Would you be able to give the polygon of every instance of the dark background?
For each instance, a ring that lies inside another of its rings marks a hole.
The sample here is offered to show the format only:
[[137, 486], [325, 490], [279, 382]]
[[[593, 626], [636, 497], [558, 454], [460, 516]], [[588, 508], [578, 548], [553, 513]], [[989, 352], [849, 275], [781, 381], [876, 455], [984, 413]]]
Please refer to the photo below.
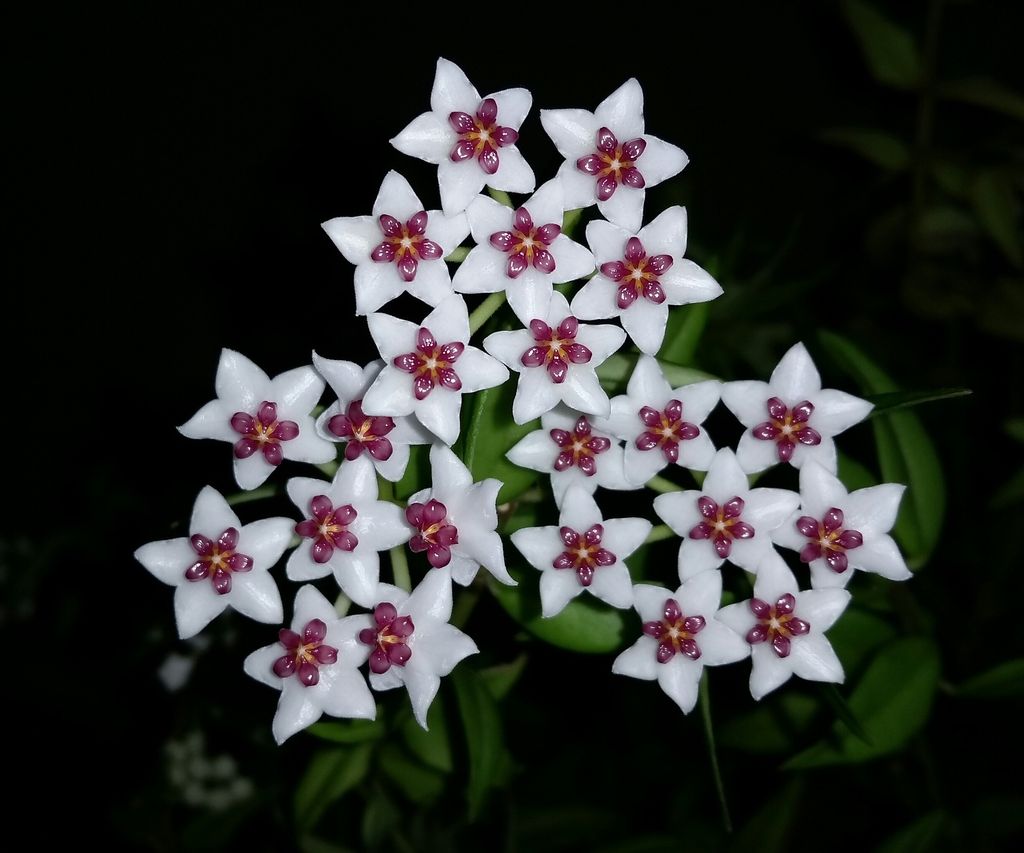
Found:
[[[202, 484], [232, 490], [228, 451], [219, 443], [186, 441], [173, 430], [210, 397], [219, 348], [237, 347], [273, 374], [320, 354], [366, 362], [373, 354], [363, 323], [354, 319], [350, 268], [318, 227], [328, 217], [367, 213], [386, 170], [402, 170], [429, 208], [438, 205], [434, 168], [396, 153], [386, 142], [427, 105], [435, 60], [441, 54], [459, 63], [482, 93], [524, 84], [535, 96], [519, 145], [542, 182], [560, 163], [538, 120], [539, 107], [593, 106], [630, 75], [642, 81], [649, 131], [683, 146], [692, 160], [682, 175], [650, 194], [649, 207], [685, 202], [690, 215], [690, 256], [714, 270], [728, 295], [715, 304], [696, 365], [728, 378], [762, 377], [794, 340], [807, 340], [830, 385], [857, 390], [814, 346], [819, 328], [847, 334], [907, 388], [970, 386], [975, 396], [919, 410], [944, 462], [950, 499], [946, 530], [935, 556], [912, 587], [943, 652], [943, 678], [951, 685], [1019, 653], [1021, 543], [1014, 526], [1020, 503], [993, 510], [988, 501], [1020, 468], [1020, 447], [1004, 426], [1022, 415], [1021, 121], [1000, 111], [935, 96], [940, 82], [987, 77], [1024, 92], [1019, 39], [1024, 23], [1021, 3], [893, 3], [887, 13], [915, 39], [926, 70], [922, 87], [906, 92], [874, 77], [837, 3], [686, 3], [672, 24], [648, 9], [586, 10], [565, 26], [530, 8], [387, 9], [372, 18], [336, 3], [289, 12], [259, 6], [161, 11], [62, 10], [10, 29], [11, 184], [5, 349], [16, 405], [7, 407], [7, 492], [0, 549], [0, 621], [8, 657], [5, 692], [21, 794], [13, 805], [38, 832], [98, 833], [113, 843], [157, 849], [222, 845], [289, 849], [305, 831], [291, 819], [290, 797], [315, 744], [300, 737], [279, 751], [268, 740], [274, 698], [240, 672], [246, 650], [268, 641], [266, 628], [225, 618], [201, 653], [175, 640], [170, 594], [129, 558], [138, 544], [175, 534]], [[563, 849], [650, 832], [689, 844], [723, 844], [700, 729], [651, 689], [607, 676], [608, 659], [583, 658], [533, 642], [530, 667], [512, 695], [504, 728], [516, 769], [476, 826], [464, 826], [458, 780], [432, 815], [397, 801], [437, 848], [505, 838], [511, 848]], [[998, 779], [1018, 741], [1019, 705], [938, 697], [926, 735], [891, 760], [806, 776], [788, 844], [869, 847], [935, 808], [947, 816], [942, 837], [998, 850], [1006, 836], [976, 834], [1009, 809], [1021, 787]], [[171, 777], [164, 743], [202, 729], [209, 755], [228, 752], [258, 792], [224, 814], [189, 805]], [[722, 762], [736, 822], [750, 841], [773, 818], [757, 811], [791, 784], [775, 757], [725, 751]], [[491, 602], [484, 602], [468, 630], [499, 661], [516, 655], [515, 625]], [[829, 128], [876, 128], [905, 143], [910, 161], [854, 152], [823, 137]], [[171, 650], [199, 659], [186, 689], [170, 694], [153, 674]], [[361, 802], [351, 797], [323, 835], [358, 850]], [[494, 22], [471, 37], [445, 33], [447, 16]], [[721, 702], [743, 705], [745, 671], [725, 680]]]

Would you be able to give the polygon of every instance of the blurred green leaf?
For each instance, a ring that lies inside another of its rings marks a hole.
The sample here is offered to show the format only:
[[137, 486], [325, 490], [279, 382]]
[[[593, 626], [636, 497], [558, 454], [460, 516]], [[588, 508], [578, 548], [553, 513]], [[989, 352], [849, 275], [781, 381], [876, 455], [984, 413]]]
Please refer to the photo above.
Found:
[[387, 731], [378, 717], [376, 721], [357, 719], [335, 722], [318, 722], [313, 724], [307, 729], [308, 733], [323, 740], [339, 743], [350, 744], [363, 743], [381, 739]]
[[995, 171], [983, 172], [976, 177], [970, 188], [970, 200], [982, 224], [1011, 264], [1016, 268], [1024, 267], [1024, 249], [1018, 215], [1018, 204], [1012, 184], [1006, 177]]
[[493, 666], [480, 670], [480, 675], [496, 701], [500, 701], [509, 693], [524, 671], [527, 660], [527, 655], [523, 653], [510, 662]]
[[498, 784], [502, 767], [504, 750], [501, 717], [494, 699], [487, 686], [476, 671], [463, 667], [453, 673], [452, 678], [464, 727], [469, 758], [469, 774], [467, 796], [469, 807], [469, 820], [474, 820], [480, 813], [489, 790]]
[[878, 484], [878, 479], [868, 468], [858, 461], [846, 455], [843, 451], [838, 450], [838, 476], [848, 491], [852, 491]]
[[985, 108], [1018, 120], [1024, 120], [1024, 97], [998, 82], [989, 78], [977, 77], [958, 81], [941, 83], [936, 90], [940, 97]]
[[459, 263], [463, 262], [469, 254], [470, 247], [466, 246], [459, 246], [452, 250], [452, 252], [444, 259], [446, 262]]
[[906, 170], [910, 161], [910, 152], [906, 143], [894, 135], [884, 131], [862, 128], [834, 128], [822, 131], [818, 137], [827, 143], [845, 148], [859, 155], [866, 160], [884, 169], [896, 172]]
[[1004, 424], [1004, 430], [1009, 436], [1019, 442], [1024, 443], [1024, 418], [1013, 418], [1007, 420]]
[[879, 649], [895, 639], [896, 631], [891, 620], [884, 618], [862, 609], [856, 604], [847, 609], [835, 625], [829, 630], [828, 637], [848, 674], [859, 670]]
[[990, 506], [994, 509], [1002, 509], [1021, 502], [1024, 498], [1024, 469], [1022, 469], [995, 492], [990, 502]]
[[936, 844], [948, 824], [948, 819], [941, 811], [935, 811], [918, 820], [886, 839], [877, 849], [877, 853], [923, 853], [936, 848]]
[[[934, 445], [915, 414], [906, 410], [889, 411], [871, 420], [874, 431], [883, 481], [908, 485], [894, 532], [905, 552], [911, 567], [920, 567], [932, 552], [941, 533], [945, 508], [945, 487], [942, 470]], [[823, 345], [842, 368], [855, 378], [867, 394], [879, 394], [897, 391], [894, 382], [853, 343], [831, 332], [821, 330], [819, 337]]]
[[921, 80], [921, 60], [913, 37], [903, 29], [889, 20], [873, 6], [861, 0], [842, 0], [842, 12], [857, 40], [866, 63], [873, 77], [879, 82], [897, 89], [910, 90], [915, 89]]
[[620, 610], [610, 608], [582, 596], [571, 601], [562, 612], [553, 617], [545, 618], [540, 615], [536, 578], [526, 575], [515, 588], [492, 582], [490, 589], [501, 605], [516, 621], [537, 638], [556, 646], [578, 652], [598, 654], [607, 654], [619, 648], [624, 631], [624, 618]]
[[397, 499], [404, 501], [416, 492], [430, 485], [429, 445], [412, 445], [410, 449], [410, 456], [405, 473], [394, 485], [393, 489], [394, 495]]
[[845, 698], [834, 684], [820, 684], [820, 690], [826, 701], [837, 717], [846, 727], [848, 731], [861, 741], [869, 746], [873, 746], [873, 741], [857, 717], [849, 706]]
[[402, 723], [401, 730], [402, 737], [410, 752], [431, 768], [447, 773], [453, 769], [452, 753], [443, 696], [438, 694], [430, 706], [427, 716], [428, 729], [424, 730], [410, 714]]
[[706, 326], [710, 307], [708, 302], [691, 304], [683, 308], [678, 308], [670, 312], [663, 345], [659, 353], [661, 359], [675, 365], [688, 366], [692, 365], [703, 333]]
[[759, 755], [784, 755], [794, 753], [797, 743], [806, 742], [805, 732], [820, 709], [820, 703], [805, 693], [785, 692], [764, 700], [751, 710], [732, 716], [718, 728], [719, 743], [728, 748]]
[[1024, 694], [1024, 658], [1018, 658], [998, 665], [987, 671], [969, 679], [955, 689], [955, 694], [960, 697], [991, 699], [1010, 697], [1018, 697]]
[[798, 777], [788, 782], [779, 793], [767, 800], [759, 810], [732, 839], [729, 849], [735, 853], [748, 853], [753, 850], [763, 853], [791, 853], [793, 848], [794, 830], [803, 797], [804, 780]]
[[969, 388], [944, 388], [927, 391], [890, 392], [877, 394], [869, 394], [865, 397], [876, 406], [869, 417], [894, 410], [913, 407], [924, 403], [948, 400], [969, 396], [973, 393]]
[[315, 754], [295, 792], [294, 807], [297, 825], [310, 828], [315, 825], [327, 807], [359, 784], [367, 774], [373, 748], [371, 744], [361, 744], [346, 748], [336, 748], [323, 750]]
[[447, 778], [440, 772], [410, 758], [406, 751], [396, 743], [388, 742], [381, 748], [379, 766], [383, 774], [389, 778], [408, 800], [415, 803], [430, 803], [435, 801], [444, 793]]
[[491, 477], [503, 482], [498, 498], [498, 504], [510, 501], [528, 489], [538, 478], [538, 472], [515, 465], [506, 458], [506, 453], [525, 435], [539, 428], [539, 420], [522, 425], [515, 424], [510, 414], [516, 390], [515, 382], [507, 382], [498, 387], [486, 389], [474, 395], [474, 407], [468, 426], [464, 431], [465, 441], [463, 460], [476, 481]]
[[[603, 387], [615, 391], [624, 389], [638, 359], [638, 354], [615, 353], [603, 362], [596, 371]], [[675, 364], [659, 359], [659, 364], [667, 381], [674, 388], [714, 378], [712, 375], [696, 369]]]
[[849, 705], [852, 712], [863, 725], [872, 743], [868, 744], [837, 723], [831, 737], [795, 756], [783, 766], [787, 769], [795, 769], [864, 762], [900, 749], [925, 723], [929, 715], [939, 676], [939, 656], [933, 641], [922, 638], [908, 638], [892, 643], [877, 656], [851, 694]]
[[401, 826], [401, 813], [397, 807], [379, 787], [369, 798], [363, 813], [361, 832], [364, 848], [371, 849], [381, 846], [395, 831], [397, 827]]

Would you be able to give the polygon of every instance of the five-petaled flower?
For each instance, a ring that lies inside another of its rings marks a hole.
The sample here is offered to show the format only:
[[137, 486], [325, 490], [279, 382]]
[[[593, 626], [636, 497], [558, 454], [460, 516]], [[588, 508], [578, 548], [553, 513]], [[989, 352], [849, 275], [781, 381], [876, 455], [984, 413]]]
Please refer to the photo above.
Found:
[[721, 449], [714, 455], [701, 489], [667, 493], [654, 499], [654, 510], [682, 539], [678, 557], [679, 578], [684, 581], [703, 571], [719, 568], [726, 559], [747, 571], [755, 572], [766, 553], [773, 551], [770, 533], [784, 522], [800, 503], [797, 493], [787, 490], [768, 488], [751, 488], [731, 449]]
[[377, 472], [388, 481], [396, 482], [404, 475], [408, 461], [410, 445], [431, 443], [433, 439], [430, 433], [412, 417], [370, 416], [362, 410], [362, 398], [384, 367], [384, 363], [379, 360], [373, 361], [364, 368], [352, 362], [324, 358], [313, 352], [313, 364], [339, 398], [317, 418], [316, 427], [319, 434], [330, 441], [346, 443], [344, 456], [347, 461], [363, 455], [370, 458]]
[[850, 600], [850, 593], [841, 589], [816, 589], [800, 591], [793, 575], [777, 552], [771, 551], [765, 555], [757, 570], [752, 599], [727, 606], [719, 612], [718, 619], [746, 638], [751, 647], [752, 669], [749, 685], [755, 701], [783, 684], [793, 675], [809, 680], [838, 683], [845, 680], [842, 665], [824, 634], [842, 614]]
[[430, 102], [431, 110], [420, 115], [402, 130], [390, 143], [401, 152], [438, 165], [438, 180], [443, 209], [449, 215], [464, 211], [486, 184], [497, 190], [519, 193], [532, 192], [536, 182], [533, 171], [517, 149], [518, 131], [532, 104], [532, 95], [524, 88], [507, 89], [481, 98], [460, 67], [441, 57], [437, 63]]
[[739, 441], [736, 454], [743, 469], [749, 473], [758, 472], [778, 462], [788, 462], [799, 468], [807, 459], [814, 459], [834, 474], [837, 469], [837, 456], [833, 437], [866, 418], [873, 407], [871, 403], [839, 390], [821, 388], [820, 376], [804, 345], [798, 342], [783, 357], [775, 368], [768, 382], [745, 380], [724, 383], [722, 395], [723, 402], [747, 429]]
[[846, 587], [855, 569], [877, 574], [890, 580], [903, 581], [912, 576], [895, 542], [888, 533], [894, 525], [905, 486], [897, 484], [884, 484], [848, 492], [840, 480], [813, 461], [808, 461], [800, 470], [801, 508], [770, 534], [776, 544], [799, 551], [800, 560], [810, 565], [812, 587], [817, 588]]
[[639, 488], [629, 481], [623, 466], [623, 450], [619, 442], [594, 429], [590, 418], [559, 406], [541, 416], [541, 428], [526, 435], [508, 451], [507, 456], [514, 464], [550, 475], [556, 505], [561, 506], [566, 490], [572, 485], [577, 485], [592, 495], [598, 486], [609, 489], [626, 490]]
[[415, 719], [425, 730], [428, 710], [440, 686], [440, 678], [448, 675], [460, 661], [479, 651], [472, 639], [449, 623], [453, 605], [451, 576], [449, 569], [431, 570], [410, 594], [389, 584], [379, 584], [373, 614], [352, 617], [363, 659], [371, 662], [370, 684], [377, 691], [405, 686], [409, 694]]
[[612, 672], [645, 680], [657, 680], [663, 691], [687, 714], [692, 710], [697, 700], [699, 682], [705, 665], [716, 666], [735, 662], [748, 656], [751, 649], [741, 636], [715, 618], [720, 603], [722, 588], [721, 573], [708, 571], [694, 576], [672, 593], [660, 586], [637, 584], [633, 586], [634, 606], [642, 621], [642, 636], [616, 658], [612, 666]]
[[370, 332], [386, 364], [362, 398], [362, 411], [369, 416], [402, 416], [414, 414], [421, 424], [447, 444], [454, 442], [459, 435], [462, 395], [501, 384], [508, 378], [508, 372], [495, 358], [468, 344], [470, 334], [467, 309], [462, 297], [454, 294], [444, 299], [419, 325], [383, 313], [371, 314], [368, 318]]
[[596, 219], [587, 226], [587, 241], [594, 254], [599, 273], [582, 287], [572, 300], [572, 311], [583, 320], [618, 317], [632, 340], [645, 354], [655, 355], [661, 347], [667, 324], [669, 307], [712, 300], [722, 294], [722, 288], [709, 274], [690, 260], [683, 258], [687, 237], [687, 218], [685, 208], [677, 206], [667, 209], [636, 234], [611, 223]]
[[379, 553], [406, 542], [409, 535], [400, 508], [393, 503], [377, 500], [378, 493], [376, 477], [370, 461], [364, 457], [344, 462], [331, 482], [303, 477], [290, 479], [287, 484], [288, 495], [303, 515], [303, 520], [295, 526], [295, 532], [304, 539], [289, 558], [286, 569], [289, 580], [307, 581], [333, 574], [345, 595], [362, 606], [370, 606], [379, 581]]
[[558, 181], [552, 180], [539, 187], [534, 195], [514, 211], [485, 196], [476, 198], [467, 211], [470, 227], [477, 246], [472, 249], [453, 279], [454, 290], [465, 293], [489, 293], [505, 290], [511, 308], [524, 324], [544, 313], [549, 303], [554, 283], [569, 282], [583, 277], [594, 271], [594, 258], [590, 251], [560, 232], [563, 219], [562, 189]]
[[628, 482], [640, 487], [670, 463], [693, 470], [706, 471], [714, 457], [716, 449], [702, 424], [719, 401], [721, 383], [716, 380], [704, 380], [673, 389], [667, 381], [656, 359], [643, 354], [638, 360], [627, 385], [627, 393], [611, 399], [611, 412], [608, 418], [595, 420], [598, 426], [625, 442], [625, 472]]
[[254, 489], [263, 483], [284, 459], [320, 464], [334, 459], [334, 447], [317, 434], [310, 413], [319, 400], [325, 383], [311, 366], [305, 366], [282, 373], [271, 380], [264, 371], [243, 355], [225, 348], [221, 353], [215, 380], [216, 398], [205, 405], [178, 430], [188, 438], [210, 438], [231, 442], [234, 446], [234, 473], [239, 486], [244, 489]]
[[632, 587], [625, 559], [641, 546], [651, 529], [651, 522], [640, 518], [618, 518], [605, 520], [592, 496], [579, 486], [570, 486], [562, 501], [558, 526], [533, 527], [517, 530], [510, 536], [513, 543], [533, 567], [541, 571], [540, 590], [543, 617], [556, 616], [574, 598], [585, 590], [614, 607], [625, 608], [632, 605]]
[[557, 175], [564, 188], [566, 209], [581, 208], [597, 203], [601, 213], [606, 219], [634, 233], [641, 227], [646, 187], [652, 187], [681, 171], [689, 161], [687, 155], [679, 148], [645, 132], [643, 111], [644, 99], [642, 88], [636, 78], [630, 78], [599, 105], [594, 113], [580, 109], [541, 110], [542, 125], [565, 160]]
[[605, 416], [611, 411], [608, 396], [601, 387], [595, 369], [622, 345], [626, 334], [617, 326], [580, 324], [570, 311], [564, 296], [554, 291], [547, 309], [540, 317], [531, 318], [528, 329], [494, 332], [483, 341], [484, 349], [520, 375], [512, 410], [515, 423], [523, 424], [550, 410], [561, 401], [571, 408], [586, 414]]
[[406, 179], [392, 170], [385, 177], [373, 206], [371, 216], [339, 217], [323, 223], [324, 230], [349, 262], [356, 266], [354, 275], [356, 315], [372, 313], [402, 293], [406, 292], [433, 307], [453, 291], [451, 276], [444, 259], [468, 236], [469, 228], [464, 212], [449, 216], [437, 210], [426, 211]]
[[196, 634], [229, 605], [244, 615], [261, 622], [279, 622], [283, 616], [281, 597], [276, 584], [268, 571], [279, 560], [290, 541], [294, 522], [284, 517], [263, 519], [243, 526], [219, 492], [207, 485], [196, 498], [189, 527], [189, 536], [148, 543], [135, 551], [135, 558], [160, 581], [175, 587], [174, 602], [175, 615], [180, 638], [185, 639]]
[[273, 735], [278, 744], [317, 721], [323, 713], [336, 717], [374, 719], [377, 710], [374, 698], [358, 668], [365, 658], [355, 636], [363, 617], [339, 618], [330, 602], [312, 586], [304, 585], [296, 594], [292, 627], [280, 629], [278, 641], [252, 652], [244, 662], [244, 671], [256, 680], [281, 691], [272, 726]]
[[412, 528], [411, 549], [416, 552], [425, 552], [429, 563], [435, 569], [450, 565], [452, 580], [462, 585], [469, 585], [481, 566], [502, 583], [514, 586], [515, 582], [507, 571], [501, 539], [497, 532], [496, 498], [502, 485], [501, 481], [490, 478], [475, 483], [469, 470], [448, 447], [436, 443], [430, 449], [431, 487], [411, 495], [405, 519]]

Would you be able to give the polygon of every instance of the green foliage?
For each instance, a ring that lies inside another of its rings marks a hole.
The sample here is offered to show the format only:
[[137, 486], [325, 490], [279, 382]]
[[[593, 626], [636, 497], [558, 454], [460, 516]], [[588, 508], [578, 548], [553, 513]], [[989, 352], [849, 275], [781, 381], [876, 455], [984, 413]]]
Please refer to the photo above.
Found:
[[984, 699], [993, 699], [1024, 696], [1024, 658], [1018, 658], [1000, 664], [987, 671], [974, 676], [956, 688], [955, 694], [962, 697]]
[[848, 149], [875, 165], [892, 172], [901, 172], [907, 169], [910, 163], [910, 152], [906, 143], [898, 137], [885, 131], [863, 128], [833, 128], [821, 132], [820, 137], [824, 142]]
[[473, 820], [480, 814], [489, 790], [499, 784], [505, 761], [501, 717], [494, 698], [486, 684], [476, 671], [463, 666], [451, 675], [455, 690], [465, 735], [469, 758], [469, 767], [467, 797], [469, 809], [469, 819]]
[[958, 81], [942, 83], [937, 89], [940, 97], [984, 108], [1020, 121], [1024, 121], [1024, 97], [994, 80], [983, 77], [973, 77]]
[[[620, 393], [624, 390], [637, 361], [638, 355], [619, 352], [612, 355], [599, 366], [596, 371], [603, 387], [610, 393]], [[659, 359], [659, 364], [666, 379], [673, 388], [715, 378], [706, 372], [672, 363]]]
[[411, 714], [407, 716], [401, 727], [401, 733], [403, 741], [413, 755], [429, 767], [445, 773], [451, 772], [453, 768], [452, 751], [445, 712], [445, 703], [443, 697], [439, 692], [429, 709], [427, 716], [427, 730], [423, 729]]
[[363, 743], [377, 740], [383, 737], [386, 731], [382, 721], [378, 717], [376, 721], [358, 719], [315, 723], [307, 729], [308, 733], [320, 739], [336, 743], [353, 744]]
[[674, 365], [693, 366], [699, 344], [707, 323], [711, 304], [704, 302], [677, 308], [670, 312], [663, 344], [659, 352], [660, 360]]
[[936, 843], [949, 825], [949, 820], [942, 811], [935, 811], [928, 814], [886, 839], [878, 849], [878, 853], [924, 853], [935, 848]]
[[914, 407], [924, 403], [946, 401], [971, 395], [971, 390], [964, 388], [944, 388], [928, 391], [892, 392], [867, 395], [867, 399], [875, 405], [869, 417], [874, 417], [880, 414], [890, 412], [894, 410]]
[[881, 651], [853, 691], [849, 703], [851, 712], [863, 726], [868, 740], [860, 738], [844, 726], [835, 725], [832, 736], [802, 752], [786, 763], [787, 769], [802, 769], [831, 765], [864, 762], [898, 750], [923, 726], [929, 715], [939, 676], [939, 656], [933, 641], [922, 638], [909, 638], [894, 642]]
[[515, 465], [506, 458], [507, 452], [525, 435], [539, 428], [539, 420], [519, 425], [512, 420], [511, 411], [517, 385], [513, 380], [498, 387], [483, 390], [475, 395], [471, 417], [464, 431], [464, 451], [463, 460], [476, 481], [489, 477], [501, 480], [503, 484], [499, 492], [498, 503], [505, 503], [521, 495], [538, 479], [538, 473]]
[[357, 786], [367, 774], [373, 747], [366, 743], [344, 748], [325, 749], [315, 754], [294, 795], [294, 807], [296, 824], [309, 828], [315, 825], [329, 805]]
[[857, 40], [865, 61], [871, 74], [879, 83], [902, 90], [911, 90], [917, 87], [922, 77], [922, 63], [917, 47], [911, 35], [888, 19], [873, 6], [861, 0], [843, 0], [842, 9], [845, 18]]
[[1021, 230], [1018, 201], [1015, 195], [1013, 186], [1007, 175], [994, 171], [985, 171], [978, 175], [971, 185], [969, 193], [971, 202], [980, 222], [1013, 267], [1017, 269], [1024, 268], [1024, 241]]

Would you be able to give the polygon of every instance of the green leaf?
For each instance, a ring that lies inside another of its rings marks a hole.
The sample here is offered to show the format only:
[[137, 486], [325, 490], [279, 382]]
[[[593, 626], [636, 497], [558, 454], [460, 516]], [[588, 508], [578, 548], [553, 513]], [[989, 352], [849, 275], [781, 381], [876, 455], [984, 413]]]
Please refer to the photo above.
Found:
[[404, 474], [400, 480], [394, 484], [393, 492], [396, 498], [402, 501], [406, 500], [414, 493], [430, 485], [431, 478], [429, 460], [429, 445], [414, 445], [410, 447], [410, 457]]
[[401, 725], [402, 738], [409, 750], [426, 765], [436, 770], [446, 773], [451, 772], [453, 768], [452, 752], [442, 696], [438, 694], [432, 702], [427, 715], [428, 730], [424, 730], [410, 714]]
[[926, 853], [931, 850], [937, 849], [936, 844], [949, 823], [948, 818], [940, 811], [934, 811], [894, 834], [884, 841], [877, 849], [877, 853]]
[[846, 727], [848, 731], [868, 746], [873, 746], [873, 741], [849, 706], [845, 699], [834, 684], [821, 684], [820, 689], [823, 696], [838, 718]]
[[1011, 418], [1004, 422], [1003, 427], [1007, 435], [1019, 442], [1024, 443], [1024, 418]]
[[452, 252], [443, 259], [447, 262], [458, 263], [464, 262], [470, 251], [470, 247], [464, 246], [459, 246], [452, 250]]
[[496, 701], [500, 701], [509, 693], [524, 671], [528, 656], [524, 653], [510, 662], [489, 667], [481, 670], [480, 675]]
[[709, 302], [691, 304], [683, 308], [677, 308], [670, 313], [663, 344], [659, 354], [664, 361], [677, 365], [689, 366], [693, 364], [699, 343], [707, 323], [710, 307]]
[[[616, 353], [604, 361], [596, 370], [602, 385], [607, 390], [624, 390], [638, 358], [637, 354]], [[674, 388], [714, 378], [710, 373], [660, 360], [659, 364], [667, 381]]]
[[378, 717], [377, 721], [357, 719], [337, 722], [316, 722], [307, 729], [308, 733], [323, 740], [337, 743], [354, 744], [370, 742], [382, 738], [386, 733], [385, 728]]
[[1022, 469], [994, 493], [989, 505], [994, 509], [1004, 509], [1024, 500], [1024, 469]]
[[940, 83], [937, 90], [940, 97], [985, 108], [1024, 122], [1024, 97], [991, 78], [976, 77], [953, 82]]
[[516, 579], [520, 581], [519, 586], [511, 587], [492, 582], [489, 587], [499, 603], [517, 622], [540, 640], [571, 651], [596, 654], [607, 654], [621, 647], [624, 631], [624, 618], [621, 611], [593, 601], [590, 597], [580, 597], [573, 600], [557, 616], [546, 618], [540, 615], [537, 579], [532, 573]]
[[[907, 485], [894, 533], [902, 546], [910, 566], [914, 569], [924, 564], [935, 547], [942, 531], [945, 506], [945, 486], [941, 466], [933, 444], [916, 415], [906, 410], [887, 411], [872, 421], [883, 481]], [[895, 384], [883, 371], [856, 346], [844, 338], [831, 332], [821, 330], [819, 337], [823, 345], [842, 367], [857, 380], [865, 393], [872, 394], [897, 392]]]
[[829, 631], [828, 638], [848, 674], [859, 671], [878, 650], [895, 639], [896, 631], [890, 619], [886, 619], [862, 609], [856, 605], [848, 608], [839, 620]]
[[988, 699], [1011, 697], [1018, 697], [1024, 694], [1024, 657], [1002, 663], [987, 671], [971, 678], [955, 689], [955, 694], [962, 697]]
[[367, 773], [373, 748], [371, 744], [360, 744], [347, 748], [337, 748], [320, 751], [315, 755], [295, 792], [294, 805], [297, 824], [307, 828], [313, 827], [321, 817], [326, 808], [360, 783]]
[[396, 743], [388, 742], [381, 748], [379, 768], [411, 802], [422, 804], [434, 802], [443, 794], [446, 784], [446, 778], [441, 772], [425, 766], [421, 763], [410, 758], [405, 750]]
[[489, 790], [499, 782], [503, 761], [503, 739], [501, 719], [495, 700], [484, 682], [474, 670], [462, 667], [453, 673], [452, 678], [464, 727], [469, 758], [469, 776], [467, 794], [470, 821], [479, 816]]
[[1018, 206], [1013, 187], [1007, 177], [995, 171], [988, 171], [980, 174], [973, 182], [970, 189], [970, 199], [979, 219], [991, 238], [999, 247], [1010, 263], [1017, 269], [1024, 267], [1024, 247], [1022, 243]]
[[804, 693], [790, 691], [782, 693], [761, 702], [756, 707], [729, 718], [718, 730], [719, 741], [724, 747], [758, 755], [792, 755], [799, 743], [806, 743], [806, 733], [819, 710], [821, 704], [812, 697]]
[[398, 808], [385, 793], [382, 786], [376, 786], [369, 798], [363, 813], [361, 832], [364, 848], [369, 849], [377, 848], [393, 835], [398, 827], [402, 825], [402, 815]]
[[538, 473], [515, 465], [506, 458], [507, 452], [525, 435], [539, 427], [538, 420], [517, 426], [510, 414], [516, 390], [515, 383], [507, 382], [500, 386], [483, 390], [475, 395], [474, 408], [468, 425], [464, 431], [465, 445], [463, 460], [473, 475], [475, 481], [492, 477], [503, 482], [498, 498], [498, 504], [510, 501], [528, 489], [538, 478]]
[[799, 777], [792, 780], [777, 794], [769, 799], [734, 838], [728, 850], [738, 853], [746, 853], [755, 849], [759, 853], [790, 853], [793, 848], [793, 840], [796, 835], [796, 822], [803, 800], [804, 780]]
[[903, 29], [890, 21], [871, 5], [861, 0], [844, 0], [842, 4], [843, 15], [855, 35], [868, 68], [874, 78], [880, 83], [902, 90], [911, 90], [917, 87], [922, 77], [922, 64], [917, 47], [912, 36]]
[[839, 450], [838, 455], [838, 477], [848, 491], [852, 491], [877, 485], [878, 479], [868, 468]]
[[865, 399], [873, 403], [875, 407], [872, 411], [870, 417], [894, 410], [913, 407], [924, 403], [954, 399], [969, 396], [973, 393], [971, 389], [963, 388], [945, 388], [926, 391], [891, 392], [867, 395]]
[[826, 142], [852, 151], [873, 164], [894, 172], [904, 171], [908, 167], [910, 160], [910, 152], [906, 143], [897, 137], [884, 131], [862, 128], [833, 128], [821, 132], [818, 137]]
[[838, 723], [834, 727], [833, 736], [811, 747], [784, 764], [785, 769], [795, 769], [864, 762], [898, 750], [923, 726], [929, 715], [939, 676], [939, 656], [933, 641], [922, 638], [908, 638], [893, 643], [878, 655], [852, 693], [849, 702], [850, 710], [862, 724], [871, 742], [870, 746]]
[[724, 784], [718, 759], [712, 718], [711, 713], [709, 685], [706, 672], [701, 680], [699, 687], [699, 701], [703, 728], [716, 792], [720, 807], [723, 825], [726, 833], [732, 833], [732, 824]]

